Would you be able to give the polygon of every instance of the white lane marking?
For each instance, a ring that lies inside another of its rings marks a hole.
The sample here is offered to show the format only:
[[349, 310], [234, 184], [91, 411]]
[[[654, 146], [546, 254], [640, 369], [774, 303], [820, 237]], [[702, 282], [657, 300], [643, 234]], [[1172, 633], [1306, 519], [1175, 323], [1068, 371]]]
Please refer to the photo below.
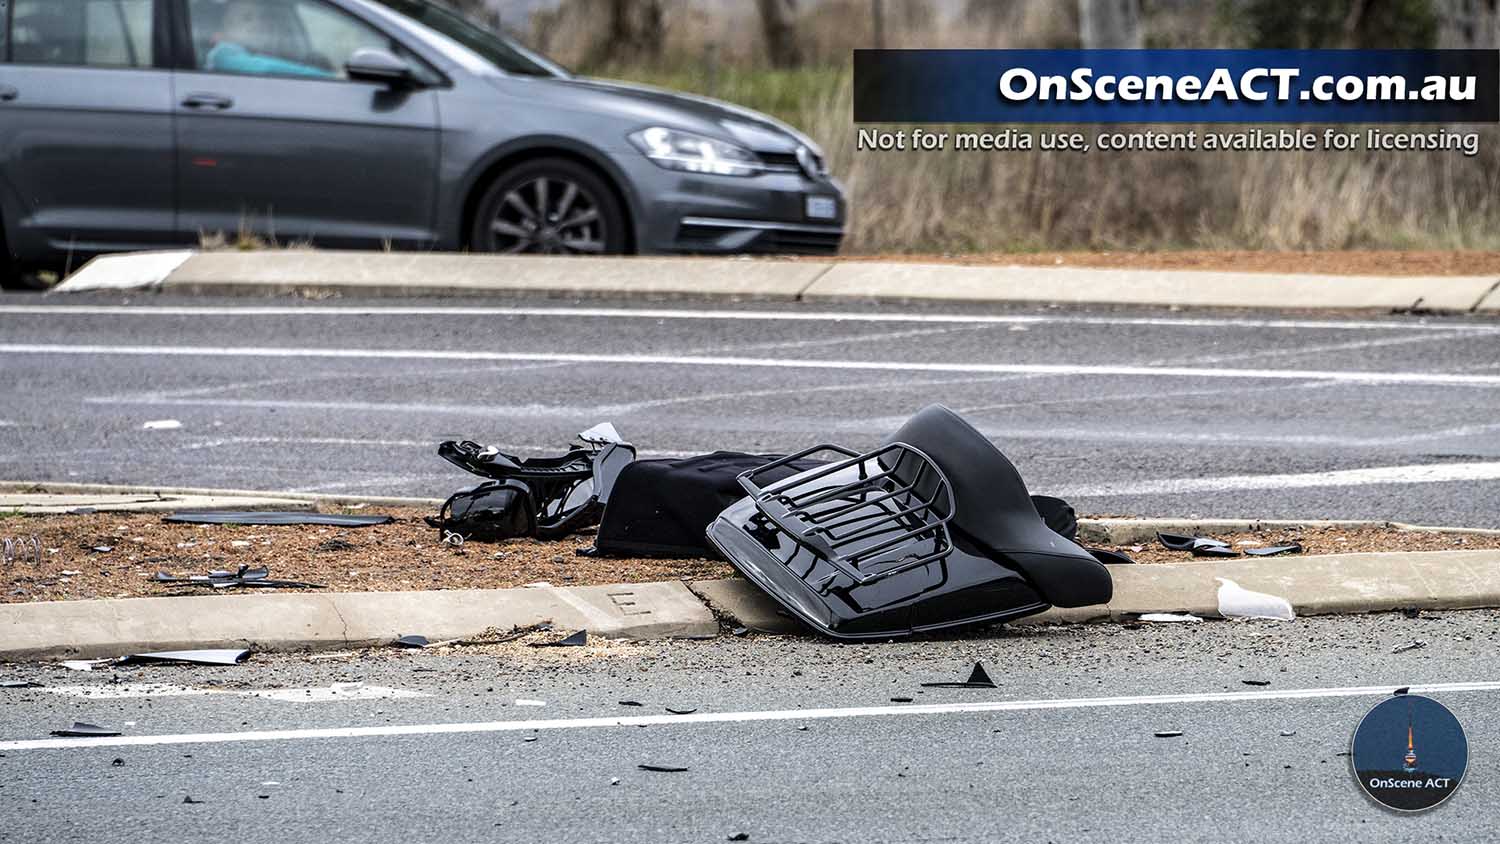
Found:
[[256, 306], [0, 305], [0, 314], [251, 317], [256, 316], [422, 316], [588, 318], [821, 322], [996, 324], [1005, 325], [1131, 325], [1176, 328], [1250, 328], [1355, 330], [1426, 330], [1500, 333], [1500, 325], [1364, 320], [1330, 320], [1211, 317], [1155, 317], [1009, 314], [901, 313], [785, 310], [687, 309], [642, 309], [595, 307], [455, 306]]
[[[625, 716], [349, 727], [87, 738], [67, 738], [0, 741], [0, 751], [193, 744], [236, 742], [504, 732], [540, 730], [817, 720], [869, 717], [891, 717], [1187, 704], [1232, 703], [1389, 695], [1398, 685], [1394, 683], [1380, 686], [1341, 687], [1242, 692], [1223, 692], [1061, 699], [1045, 699], [936, 704], [750, 711], [680, 715]], [[1417, 694], [1500, 691], [1500, 681], [1474, 681], [1410, 686], [1410, 692]]]
[[1297, 370], [1066, 364], [934, 363], [917, 362], [758, 358], [726, 356], [691, 356], [644, 354], [587, 354], [398, 349], [331, 349], [315, 348], [24, 344], [0, 344], [0, 353], [35, 354], [178, 357], [293, 358], [400, 360], [544, 361], [592, 364], [875, 371], [1146, 377], [1185, 377], [1288, 380], [1326, 380], [1344, 383], [1500, 387], [1500, 375], [1340, 370]]
[[217, 695], [252, 697], [295, 703], [352, 700], [375, 700], [429, 697], [428, 693], [378, 686], [368, 686], [356, 682], [336, 684], [326, 687], [255, 690], [250, 691], [215, 688], [199, 688], [165, 683], [129, 683], [102, 685], [49, 686], [43, 689], [47, 692], [56, 695], [98, 700]]
[[376, 700], [430, 697], [428, 693], [380, 686], [367, 686], [360, 682], [337, 683], [327, 687], [263, 690], [243, 693], [248, 696], [293, 703], [316, 703], [349, 700]]
[[1092, 497], [1198, 493], [1202, 492], [1331, 487], [1500, 480], [1500, 462], [1471, 462], [1404, 465], [1307, 473], [1165, 479], [1123, 484], [1072, 487], [1053, 493], [1065, 497]]
[[[178, 447], [187, 450], [213, 449], [231, 445], [251, 445], [258, 444], [333, 445], [419, 448], [425, 450], [432, 450], [433, 442], [425, 440], [394, 440], [332, 437], [227, 437], [190, 443]], [[537, 450], [556, 450], [555, 444], [541, 444], [499, 443], [485, 442], [503, 451], [512, 452], [525, 452]], [[638, 449], [637, 454], [642, 456], [675, 458], [694, 456], [702, 452], [687, 450], [672, 450]], [[85, 398], [86, 403], [154, 403], [148, 397], [137, 400], [125, 398]], [[388, 410], [389, 406], [362, 404], [357, 409], [372, 410]], [[201, 404], [218, 405], [224, 402], [205, 399]]]

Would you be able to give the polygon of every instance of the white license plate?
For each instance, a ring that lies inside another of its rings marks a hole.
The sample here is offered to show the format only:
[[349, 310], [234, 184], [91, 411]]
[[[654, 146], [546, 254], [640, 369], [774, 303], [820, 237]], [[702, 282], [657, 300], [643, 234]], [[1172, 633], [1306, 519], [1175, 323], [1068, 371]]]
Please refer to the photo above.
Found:
[[810, 219], [817, 219], [830, 220], [837, 218], [837, 202], [833, 197], [809, 196], [806, 199], [806, 216]]

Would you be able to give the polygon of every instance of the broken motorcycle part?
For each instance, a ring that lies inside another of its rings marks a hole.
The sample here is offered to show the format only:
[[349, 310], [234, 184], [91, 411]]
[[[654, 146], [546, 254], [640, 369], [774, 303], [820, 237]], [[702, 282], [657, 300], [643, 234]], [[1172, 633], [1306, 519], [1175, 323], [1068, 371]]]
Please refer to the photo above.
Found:
[[155, 582], [168, 585], [205, 586], [216, 589], [236, 587], [267, 588], [307, 588], [322, 589], [323, 585], [304, 582], [273, 579], [269, 578], [269, 569], [265, 567], [252, 568], [242, 564], [236, 572], [221, 570], [212, 571], [205, 575], [176, 576], [163, 572], [157, 572], [153, 578]]
[[562, 647], [585, 646], [587, 643], [587, 630], [579, 630], [560, 640], [551, 642], [531, 643], [531, 647]]
[[1195, 557], [1230, 558], [1240, 557], [1240, 552], [1227, 545], [1211, 544], [1195, 544], [1190, 550], [1191, 555]]
[[1201, 547], [1229, 547], [1228, 543], [1220, 540], [1204, 537], [1191, 536], [1168, 533], [1158, 532], [1157, 537], [1162, 546], [1173, 551], [1188, 552]]
[[981, 663], [976, 662], [967, 680], [960, 682], [926, 682], [919, 684], [924, 687], [939, 688], [996, 688], [996, 684], [989, 676]]
[[1248, 555], [1265, 557], [1283, 554], [1290, 554], [1301, 553], [1304, 549], [1300, 543], [1293, 542], [1285, 545], [1262, 547], [1248, 548], [1244, 549], [1244, 553]]
[[1096, 548], [1089, 547], [1085, 549], [1097, 560], [1106, 565], [1135, 564], [1135, 561], [1124, 553], [1108, 549]]
[[436, 517], [423, 517], [426, 523], [440, 531], [445, 543], [461, 546], [467, 540], [493, 542], [518, 537], [533, 536], [536, 532], [536, 513], [530, 487], [521, 480], [511, 480], [486, 482], [470, 490], [455, 493], [445, 501]]
[[[934, 404], [917, 413], [879, 448], [862, 454], [834, 445], [817, 446], [741, 475], [738, 481], [749, 495], [722, 512], [708, 528], [709, 537], [737, 569], [795, 615], [825, 634], [850, 639], [898, 636], [972, 623], [1002, 621], [1043, 611], [1050, 605], [1076, 607], [1109, 602], [1113, 589], [1109, 570], [1087, 551], [1046, 526], [1014, 466], [990, 441], [948, 408]], [[821, 452], [830, 452], [842, 459], [774, 482], [765, 481], [765, 472]]]
[[325, 514], [309, 512], [245, 511], [179, 511], [162, 518], [167, 523], [267, 526], [319, 525], [355, 528], [393, 523], [395, 519], [388, 515], [359, 515]]
[[438, 455], [471, 473], [497, 481], [518, 481], [528, 489], [535, 515], [534, 535], [542, 539], [558, 538], [597, 524], [620, 472], [635, 459], [635, 447], [619, 440], [617, 431], [605, 422], [578, 435], [586, 444], [559, 457], [537, 458], [520, 458], [471, 441], [447, 441], [439, 444]]
[[40, 566], [42, 562], [42, 546], [37, 536], [30, 535], [25, 537], [6, 537], [0, 540], [0, 563], [7, 565], [14, 563], [29, 563]]
[[639, 770], [658, 772], [685, 772], [690, 769], [686, 767], [670, 766], [647, 764], [638, 764]]
[[137, 653], [124, 656], [114, 662], [118, 665], [125, 665], [143, 663], [179, 663], [228, 666], [241, 663], [250, 656], [251, 651], [247, 649], [200, 649], [194, 650]]
[[62, 737], [112, 737], [121, 736], [120, 732], [109, 728], [84, 722], [75, 722], [70, 727], [51, 731], [51, 735]]
[[393, 645], [398, 647], [419, 649], [428, 647], [430, 643], [426, 636], [412, 634], [400, 636], [393, 641]]

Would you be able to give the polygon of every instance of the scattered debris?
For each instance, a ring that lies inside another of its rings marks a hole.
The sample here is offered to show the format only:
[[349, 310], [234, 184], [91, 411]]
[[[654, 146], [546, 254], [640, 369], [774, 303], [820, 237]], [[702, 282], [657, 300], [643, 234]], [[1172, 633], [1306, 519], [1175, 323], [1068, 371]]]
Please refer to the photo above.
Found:
[[516, 699], [515, 704], [517, 706], [546, 706], [545, 701], [530, 699]]
[[106, 664], [110, 661], [102, 658], [93, 660], [67, 660], [57, 663], [61, 666], [70, 670], [81, 671], [91, 671], [96, 667]]
[[1227, 543], [1220, 540], [1209, 538], [1158, 532], [1157, 537], [1162, 546], [1172, 551], [1189, 552], [1201, 547], [1229, 547]]
[[1191, 623], [1202, 622], [1203, 618], [1190, 614], [1160, 613], [1147, 613], [1139, 616], [1139, 620], [1145, 622], [1168, 623]]
[[690, 769], [686, 767], [669, 766], [646, 764], [638, 764], [639, 770], [658, 772], [685, 772]]
[[1296, 735], [1296, 730], [1283, 730], [1279, 732], [1281, 737], [1291, 737]]
[[112, 729], [88, 723], [75, 721], [70, 728], [50, 731], [52, 735], [62, 737], [110, 737], [121, 736], [120, 732]]
[[314, 550], [318, 552], [337, 552], [353, 550], [359, 546], [355, 544], [342, 539], [334, 538], [323, 542], [314, 547]]
[[637, 707], [641, 707], [644, 705], [642, 703], [637, 701], [631, 700], [622, 700], [617, 703], [622, 706]]
[[731, 630], [732, 635], [739, 637], [747, 636], [750, 632], [748, 628], [744, 627], [736, 627]]
[[112, 767], [123, 767], [126, 763], [124, 759], [118, 757], [113, 759], [111, 763]]
[[727, 840], [731, 842], [737, 842], [748, 841], [750, 837], [749, 833], [740, 832], [727, 837]]
[[0, 540], [0, 563], [7, 565], [15, 563], [32, 562], [39, 567], [42, 563], [41, 543], [36, 535], [30, 535], [26, 537], [6, 537]]
[[1193, 557], [1229, 558], [1235, 558], [1241, 556], [1240, 552], [1225, 544], [1197, 544], [1190, 550]]
[[1181, 737], [1184, 733], [1179, 730], [1162, 730], [1154, 732], [1154, 736], [1158, 738], [1168, 738]]
[[96, 546], [92, 546], [90, 550], [97, 553], [108, 553], [113, 550], [113, 546], [105, 545], [100, 545]]
[[996, 684], [989, 676], [981, 663], [976, 662], [968, 679], [962, 682], [928, 682], [920, 683], [923, 687], [946, 688], [996, 688]]
[[889, 699], [891, 702], [900, 703], [909, 703], [913, 702], [913, 698], [907, 697], [893, 697]]
[[168, 663], [182, 663], [206, 665], [235, 665], [241, 663], [250, 656], [251, 651], [247, 649], [202, 649], [196, 650], [138, 653], [124, 656], [114, 662], [118, 665], [159, 662]]
[[679, 709], [669, 707], [665, 707], [665, 710], [669, 713], [677, 715], [685, 715], [697, 712], [697, 708]]
[[1241, 679], [1242, 684], [1253, 686], [1269, 686], [1271, 681], [1260, 679]]
[[196, 800], [189, 795], [184, 797], [182, 803], [191, 805], [196, 804], [201, 804], [206, 801]]
[[579, 630], [560, 640], [552, 642], [531, 643], [531, 647], [562, 647], [585, 646], [587, 643], [587, 630]]
[[163, 419], [161, 420], [153, 420], [145, 422], [142, 427], [145, 430], [170, 430], [182, 428], [182, 424], [179, 420], [173, 419]]
[[351, 515], [288, 511], [178, 511], [163, 517], [163, 522], [188, 524], [243, 525], [266, 526], [303, 525], [319, 525], [355, 528], [394, 523], [394, 518], [388, 515]]
[[235, 573], [224, 570], [214, 570], [205, 575], [177, 576], [158, 571], [154, 577], [155, 582], [167, 585], [205, 586], [215, 589], [238, 587], [269, 588], [299, 588], [322, 589], [324, 585], [297, 581], [270, 579], [267, 566], [253, 568], [242, 564]]
[[535, 736], [529, 736], [522, 739], [523, 742], [536, 742], [539, 737]]
[[610, 786], [614, 786], [618, 785], [620, 781], [620, 777], [612, 777], [610, 781]]
[[42, 683], [31, 680], [23, 679], [8, 679], [4, 680], [0, 680], [0, 688], [10, 689], [19, 688], [40, 688], [45, 686]]
[[1420, 640], [1413, 640], [1412, 642], [1397, 646], [1391, 650], [1393, 654], [1397, 654], [1427, 647], [1427, 642]]
[[1294, 542], [1285, 545], [1251, 548], [1244, 549], [1244, 553], [1248, 555], [1264, 557], [1285, 554], [1292, 554], [1301, 553], [1304, 549], [1300, 543]]
[[1410, 687], [1401, 687], [1395, 690], [1391, 693], [1396, 696], [1400, 696], [1408, 694], [1410, 690]]
[[1225, 578], [1215, 578], [1220, 584], [1217, 594], [1220, 614], [1226, 617], [1254, 618], [1291, 621], [1296, 617], [1289, 602], [1281, 597], [1245, 589], [1233, 581]]
[[397, 647], [406, 648], [414, 648], [418, 649], [428, 647], [430, 643], [426, 636], [412, 634], [401, 636], [394, 640], [392, 644]]

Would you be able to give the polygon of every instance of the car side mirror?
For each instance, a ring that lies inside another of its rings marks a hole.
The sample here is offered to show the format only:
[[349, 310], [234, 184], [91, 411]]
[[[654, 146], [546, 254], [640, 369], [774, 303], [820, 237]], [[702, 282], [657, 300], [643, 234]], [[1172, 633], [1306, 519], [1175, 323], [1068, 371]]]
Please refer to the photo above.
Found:
[[355, 51], [347, 61], [344, 68], [348, 78], [352, 80], [384, 83], [392, 85], [401, 85], [414, 83], [417, 78], [415, 71], [408, 62], [387, 51], [373, 48], [362, 48]]

